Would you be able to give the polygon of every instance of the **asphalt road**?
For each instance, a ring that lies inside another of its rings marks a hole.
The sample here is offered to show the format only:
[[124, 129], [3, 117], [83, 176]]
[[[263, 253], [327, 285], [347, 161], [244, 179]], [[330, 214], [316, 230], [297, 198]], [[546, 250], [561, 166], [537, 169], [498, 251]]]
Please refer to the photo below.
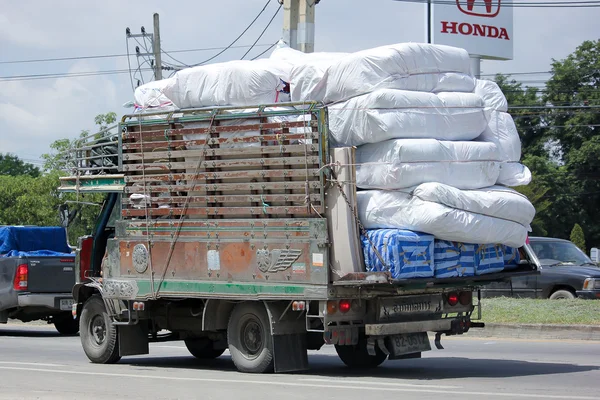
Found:
[[367, 396], [376, 399], [439, 399], [443, 398], [468, 399], [561, 399], [593, 400], [600, 398], [600, 342], [580, 341], [535, 341], [463, 337], [442, 339], [446, 350], [433, 350], [423, 354], [423, 359], [388, 361], [368, 375], [349, 372], [337, 357], [331, 345], [309, 355], [311, 370], [303, 373], [254, 375], [237, 373], [228, 354], [210, 362], [199, 362], [188, 353], [182, 342], [174, 342], [151, 344], [151, 355], [124, 358], [117, 365], [97, 365], [89, 363], [80, 346], [79, 337], [64, 337], [57, 334], [52, 326], [0, 325], [0, 399], [66, 399], [88, 400], [105, 399], [223, 399], [324, 399], [362, 400]]

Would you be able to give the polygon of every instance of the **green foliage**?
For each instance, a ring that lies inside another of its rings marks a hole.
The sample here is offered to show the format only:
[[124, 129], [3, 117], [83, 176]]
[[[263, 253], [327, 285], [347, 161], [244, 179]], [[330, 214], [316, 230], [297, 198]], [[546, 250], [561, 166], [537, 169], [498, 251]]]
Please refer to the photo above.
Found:
[[584, 42], [570, 55], [563, 60], [553, 60], [551, 77], [548, 81], [543, 94], [533, 88], [527, 88], [503, 75], [497, 75], [496, 80], [508, 99], [510, 110], [522, 140], [522, 163], [529, 167], [533, 175], [532, 184], [517, 190], [529, 197], [536, 208], [536, 217], [532, 224], [533, 234], [569, 239], [573, 225], [580, 222], [590, 244], [596, 247], [600, 242], [600, 216], [597, 212], [597, 205], [600, 200], [600, 112], [587, 106], [600, 106], [600, 40]]
[[486, 298], [482, 299], [482, 317], [484, 321], [489, 323], [542, 324], [592, 325], [600, 326], [600, 319], [597, 317], [600, 312], [600, 301], [594, 301], [578, 299], [568, 300], [526, 299], [500, 297], [498, 298]]
[[27, 175], [32, 177], [36, 177], [40, 175], [40, 170], [35, 166], [31, 164], [25, 162], [21, 160], [16, 156], [8, 153], [4, 154], [0, 154], [0, 175], [20, 176]]
[[579, 224], [575, 224], [571, 232], [570, 237], [570, 241], [572, 242], [578, 247], [585, 253], [586, 251], [585, 238], [583, 230]]

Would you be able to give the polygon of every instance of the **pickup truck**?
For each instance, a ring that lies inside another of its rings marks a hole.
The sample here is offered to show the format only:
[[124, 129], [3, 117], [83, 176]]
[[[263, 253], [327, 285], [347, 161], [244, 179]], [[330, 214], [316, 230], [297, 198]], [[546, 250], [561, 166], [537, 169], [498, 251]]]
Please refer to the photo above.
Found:
[[77, 333], [79, 329], [78, 321], [72, 319], [71, 312], [73, 298], [71, 292], [75, 282], [74, 271], [75, 255], [67, 244], [65, 227], [14, 226], [0, 227], [0, 323], [7, 323], [10, 318], [27, 322], [38, 320], [45, 320], [49, 323], [53, 323], [59, 333], [71, 335]]
[[545, 237], [530, 237], [525, 246], [520, 249], [521, 253], [534, 263], [540, 271], [539, 275], [512, 277], [509, 281], [492, 283], [481, 290], [483, 297], [498, 297], [502, 296], [513, 297], [551, 299], [572, 299], [576, 298], [589, 299], [600, 299], [600, 268], [582, 251], [573, 243], [564, 239]]
[[[427, 332], [435, 333], [435, 346], [441, 350], [441, 335], [459, 335], [481, 326], [477, 287], [516, 276], [538, 273], [525, 258], [513, 268], [490, 274], [437, 278], [398, 279], [387, 272], [368, 272], [364, 264], [356, 206], [356, 186], [341, 183], [355, 182], [354, 149], [328, 147], [328, 109], [314, 102], [257, 106], [251, 110], [229, 107], [184, 110], [172, 115], [149, 118], [127, 115], [119, 125], [85, 138], [65, 156], [67, 176], [61, 177], [59, 192], [104, 193], [105, 197], [93, 234], [78, 239], [73, 314], [80, 322], [80, 339], [84, 353], [94, 363], [113, 364], [124, 356], [149, 354], [149, 341], [183, 340], [192, 355], [206, 360], [218, 357], [228, 348], [237, 370], [250, 373], [298, 371], [308, 369], [307, 350], [315, 350], [333, 344], [341, 360], [350, 368], [373, 368], [390, 359], [420, 358], [422, 352], [432, 350]], [[119, 163], [104, 162], [103, 157], [117, 158]], [[106, 143], [118, 151], [102, 150]]]

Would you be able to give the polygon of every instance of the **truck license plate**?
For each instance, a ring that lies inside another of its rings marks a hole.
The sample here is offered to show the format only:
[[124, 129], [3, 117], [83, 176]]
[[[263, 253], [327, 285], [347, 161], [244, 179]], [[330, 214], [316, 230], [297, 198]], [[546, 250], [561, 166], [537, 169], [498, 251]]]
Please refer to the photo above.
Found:
[[74, 304], [74, 300], [72, 299], [60, 299], [60, 303], [59, 304], [60, 310], [71, 311], [72, 309], [72, 305]]
[[391, 336], [392, 354], [396, 356], [432, 350], [431, 349], [429, 338], [426, 332], [419, 332], [421, 333], [401, 334]]

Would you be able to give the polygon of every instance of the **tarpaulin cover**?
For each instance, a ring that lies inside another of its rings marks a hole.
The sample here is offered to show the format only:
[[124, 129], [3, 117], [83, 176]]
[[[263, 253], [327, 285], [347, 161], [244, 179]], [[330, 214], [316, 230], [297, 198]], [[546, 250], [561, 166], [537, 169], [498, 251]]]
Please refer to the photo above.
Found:
[[492, 273], [501, 272], [504, 268], [505, 261], [504, 260], [503, 246], [498, 244], [487, 244], [483, 245], [478, 245], [475, 252], [475, 274], [480, 275]]
[[330, 133], [336, 146], [355, 146], [367, 143], [375, 143], [390, 139], [409, 138], [430, 138], [442, 140], [471, 140], [477, 138], [487, 128], [490, 111], [485, 111], [482, 98], [472, 93], [448, 92], [434, 93], [389, 89], [380, 89], [368, 94], [358, 96], [344, 102], [333, 104], [328, 107]]
[[434, 243], [434, 265], [436, 278], [445, 278], [471, 276], [475, 275], [475, 245], [436, 239]]
[[527, 198], [506, 188], [500, 188], [489, 190], [475, 190], [461, 191], [446, 185], [434, 183], [426, 183], [411, 191], [390, 191], [376, 190], [358, 191], [357, 198], [359, 218], [366, 229], [380, 229], [387, 228], [404, 229], [432, 234], [439, 239], [468, 243], [495, 243], [518, 247], [523, 246], [535, 210]]
[[46, 227], [24, 226], [9, 226], [7, 227], [0, 227], [0, 254], [5, 254], [12, 251], [23, 252], [33, 252], [43, 250], [59, 253], [72, 253], [67, 243], [66, 236], [66, 230], [62, 227]]
[[501, 159], [503, 161], [518, 162], [521, 157], [521, 142], [514, 120], [510, 114], [503, 112], [494, 111], [490, 113], [490, 120], [485, 130], [476, 140], [481, 141], [495, 143], [500, 153]]
[[58, 252], [47, 250], [31, 251], [27, 252], [21, 251], [13, 250], [1, 256], [3, 257], [23, 257], [21, 256], [30, 257], [75, 257], [75, 253], [66, 253]]
[[350, 54], [341, 58], [326, 70], [321, 80], [311, 92], [301, 94], [299, 98], [294, 98], [293, 101], [316, 100], [328, 103], [345, 100], [352, 97], [385, 88], [432, 92], [452, 91], [465, 92], [473, 92], [475, 88], [475, 79], [471, 74], [469, 53], [465, 50], [457, 47], [420, 43], [401, 43], [368, 49]]
[[408, 231], [393, 229], [367, 230], [368, 237], [385, 263], [383, 266], [368, 239], [362, 236], [363, 251], [367, 272], [390, 272], [394, 279], [401, 279], [433, 277], [433, 251], [434, 237], [431, 235]]
[[402, 189], [428, 182], [436, 182], [446, 184], [461, 189], [476, 189], [494, 185], [498, 179], [500, 170], [499, 153], [496, 144], [483, 142], [455, 141], [440, 141], [433, 139], [399, 139], [359, 146], [356, 150], [356, 158], [357, 162], [356, 175], [357, 187], [367, 189]]

